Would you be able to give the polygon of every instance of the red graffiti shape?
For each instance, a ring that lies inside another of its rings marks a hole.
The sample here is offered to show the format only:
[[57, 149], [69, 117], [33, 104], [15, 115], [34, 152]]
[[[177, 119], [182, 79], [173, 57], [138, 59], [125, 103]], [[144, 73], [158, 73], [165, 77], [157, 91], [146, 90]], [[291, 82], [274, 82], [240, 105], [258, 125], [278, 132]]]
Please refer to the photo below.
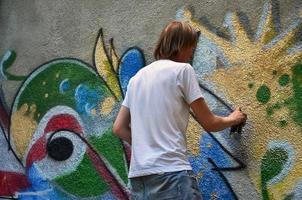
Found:
[[27, 179], [25, 175], [20, 173], [12, 172], [0, 171], [0, 196], [11, 196], [17, 192], [27, 188], [31, 185], [30, 184]]
[[41, 160], [46, 156], [46, 146], [47, 142], [46, 135], [49, 133], [64, 129], [68, 130], [72, 132], [76, 132], [82, 134], [82, 129], [79, 123], [76, 118], [68, 114], [59, 114], [61, 115], [56, 115], [51, 118], [48, 122], [43, 134], [31, 148], [27, 157], [26, 163], [26, 167], [29, 168], [32, 164], [33, 162]]

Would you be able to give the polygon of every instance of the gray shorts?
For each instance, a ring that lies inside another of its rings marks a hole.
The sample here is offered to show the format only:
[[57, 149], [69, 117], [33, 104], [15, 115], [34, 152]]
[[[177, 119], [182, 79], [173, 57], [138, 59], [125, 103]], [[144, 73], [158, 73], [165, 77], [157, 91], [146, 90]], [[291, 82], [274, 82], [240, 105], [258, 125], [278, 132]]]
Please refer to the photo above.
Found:
[[166, 200], [170, 199], [177, 200], [202, 200], [201, 194], [198, 188], [198, 184], [196, 179], [192, 171], [184, 170], [185, 171], [171, 172], [166, 172], [162, 174], [157, 174], [151, 175], [132, 178], [130, 179], [131, 189], [131, 200]]

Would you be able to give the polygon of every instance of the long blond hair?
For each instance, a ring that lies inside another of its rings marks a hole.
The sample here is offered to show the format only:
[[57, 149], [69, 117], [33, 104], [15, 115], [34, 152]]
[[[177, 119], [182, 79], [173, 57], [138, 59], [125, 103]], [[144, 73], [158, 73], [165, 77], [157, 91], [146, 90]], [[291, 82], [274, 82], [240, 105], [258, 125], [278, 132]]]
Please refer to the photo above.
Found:
[[169, 59], [173, 60], [181, 51], [184, 48], [193, 46], [197, 44], [198, 38], [198, 32], [195, 31], [188, 23], [181, 21], [172, 21], [165, 27], [161, 33], [155, 49], [153, 54], [155, 59], [157, 60], [162, 59]]

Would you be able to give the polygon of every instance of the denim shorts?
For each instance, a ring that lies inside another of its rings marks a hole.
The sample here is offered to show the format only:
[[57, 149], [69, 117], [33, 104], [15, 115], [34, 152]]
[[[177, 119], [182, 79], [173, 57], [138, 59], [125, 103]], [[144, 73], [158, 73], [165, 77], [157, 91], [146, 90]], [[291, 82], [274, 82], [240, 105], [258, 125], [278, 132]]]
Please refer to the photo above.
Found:
[[145, 176], [130, 178], [131, 192], [131, 200], [167, 200], [171, 199], [176, 200], [202, 200], [201, 194], [198, 188], [198, 184], [196, 179], [192, 171], [184, 170], [185, 171], [170, 172], [166, 172], [161, 174], [157, 174]]

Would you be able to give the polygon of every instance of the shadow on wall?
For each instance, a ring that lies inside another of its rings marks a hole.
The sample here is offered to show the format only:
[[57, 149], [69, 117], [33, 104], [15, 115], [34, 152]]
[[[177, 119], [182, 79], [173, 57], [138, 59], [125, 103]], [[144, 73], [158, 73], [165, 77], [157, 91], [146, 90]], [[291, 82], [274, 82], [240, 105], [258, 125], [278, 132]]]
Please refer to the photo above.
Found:
[[[129, 80], [146, 64], [142, 50], [137, 47], [130, 48], [119, 58], [113, 44], [113, 38], [109, 42], [109, 49], [105, 47], [104, 37], [101, 29], [94, 44], [93, 65], [75, 58], [59, 58], [42, 64], [27, 77], [12, 75], [7, 71], [17, 57], [14, 51], [7, 51], [1, 61], [1, 83], [7, 80], [24, 81], [16, 95], [11, 109], [7, 108], [1, 88], [0, 120], [1, 124], [0, 144], [0, 153], [3, 161], [0, 165], [0, 196], [5, 198], [32, 199], [75, 199], [79, 198], [104, 199], [128, 199], [129, 195], [127, 174], [130, 156], [130, 147], [112, 134], [112, 124], [125, 94]], [[191, 116], [187, 133], [188, 139], [189, 159], [198, 180], [204, 199], [239, 199], [233, 189], [239, 185], [231, 185], [222, 172], [240, 170], [246, 167], [250, 177], [241, 177], [252, 183], [263, 199], [300, 199], [302, 188], [301, 170], [302, 164], [301, 142], [302, 110], [302, 83], [301, 44], [295, 42], [301, 30], [301, 18], [293, 22], [286, 31], [281, 32], [275, 16], [279, 14], [276, 5], [268, 1], [264, 6], [257, 32], [253, 37], [245, 32], [246, 21], [242, 22], [236, 13], [231, 12], [227, 13], [224, 25], [229, 30], [229, 34], [224, 33], [216, 34], [192, 18], [189, 10], [180, 9], [175, 18], [186, 20], [201, 32], [200, 40], [194, 56], [193, 66], [200, 77], [200, 85], [211, 108], [219, 114], [228, 114], [231, 110], [230, 104], [242, 106], [249, 117], [248, 128], [244, 130], [239, 140], [227, 130], [214, 134], [204, 132]], [[238, 144], [246, 149], [245, 164], [235, 157], [234, 151], [238, 148]]]

